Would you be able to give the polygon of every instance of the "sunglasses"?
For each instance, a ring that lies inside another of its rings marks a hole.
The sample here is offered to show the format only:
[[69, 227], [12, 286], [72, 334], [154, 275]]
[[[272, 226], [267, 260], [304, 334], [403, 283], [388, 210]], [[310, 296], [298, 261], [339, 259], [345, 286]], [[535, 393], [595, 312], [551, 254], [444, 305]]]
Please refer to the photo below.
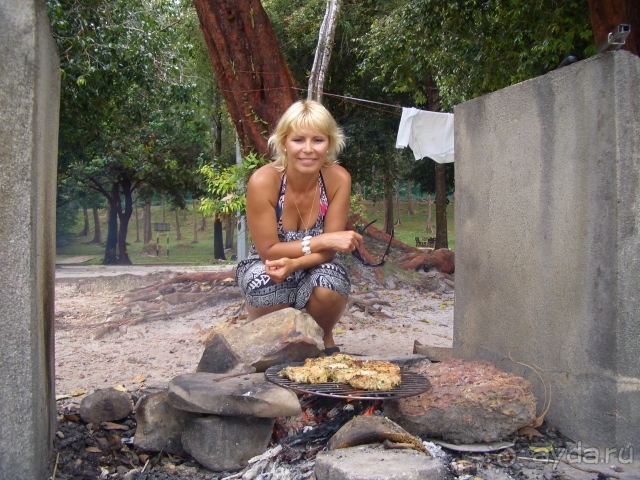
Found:
[[[380, 262], [373, 264], [368, 262], [357, 249], [352, 252], [353, 257], [364, 266], [374, 268], [383, 266], [390, 251], [391, 245], [393, 238], [394, 234], [394, 230], [392, 229], [389, 242], [386, 248], [386, 250]], [[377, 220], [374, 220], [363, 227], [358, 229], [358, 233], [363, 235], [368, 227], [373, 224]]]

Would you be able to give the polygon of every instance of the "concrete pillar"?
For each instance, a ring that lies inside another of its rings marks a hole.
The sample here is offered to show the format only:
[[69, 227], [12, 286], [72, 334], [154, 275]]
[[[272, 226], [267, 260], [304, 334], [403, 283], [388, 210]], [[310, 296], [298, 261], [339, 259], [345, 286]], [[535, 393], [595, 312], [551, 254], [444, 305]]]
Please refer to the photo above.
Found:
[[532, 381], [542, 410], [543, 387], [536, 374], [508, 359], [539, 366], [551, 383], [552, 399], [547, 418], [567, 436], [588, 445], [640, 449], [640, 103], [640, 59], [626, 51], [603, 54], [460, 105], [455, 109], [456, 193], [456, 298], [453, 355], [465, 359], [485, 358]]
[[43, 0], [0, 0], [0, 173], [0, 349], [0, 479], [43, 479], [48, 477], [52, 442], [55, 425], [54, 364], [54, 337], [53, 333], [56, 177], [60, 75], [57, 49], [51, 34], [49, 21]]

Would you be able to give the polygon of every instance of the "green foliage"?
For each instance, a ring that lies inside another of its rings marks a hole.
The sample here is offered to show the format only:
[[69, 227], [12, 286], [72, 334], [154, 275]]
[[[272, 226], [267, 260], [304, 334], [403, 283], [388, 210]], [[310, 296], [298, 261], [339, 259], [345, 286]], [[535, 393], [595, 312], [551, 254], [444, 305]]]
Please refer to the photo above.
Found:
[[371, 74], [391, 91], [411, 93], [416, 103], [425, 104], [433, 86], [437, 87], [443, 110], [450, 111], [454, 105], [463, 101], [545, 73], [555, 68], [567, 55], [576, 54], [580, 59], [595, 53], [587, 1], [569, 0], [546, 0], [535, 2], [512, 0], [497, 2], [489, 0], [456, 0], [444, 2], [433, 0], [408, 0], [388, 15], [375, 22], [367, 36], [363, 38], [359, 52], [362, 60], [359, 71]]
[[362, 195], [356, 194], [350, 195], [350, 214], [361, 216], [364, 216], [366, 208], [364, 203], [365, 201]]
[[252, 173], [258, 168], [266, 163], [263, 157], [258, 156], [253, 152], [243, 158], [242, 166], [233, 165], [222, 168], [218, 164], [204, 165], [199, 172], [204, 176], [206, 188], [210, 195], [202, 200], [200, 209], [205, 216], [224, 217], [230, 215], [244, 215], [246, 208], [246, 185]]

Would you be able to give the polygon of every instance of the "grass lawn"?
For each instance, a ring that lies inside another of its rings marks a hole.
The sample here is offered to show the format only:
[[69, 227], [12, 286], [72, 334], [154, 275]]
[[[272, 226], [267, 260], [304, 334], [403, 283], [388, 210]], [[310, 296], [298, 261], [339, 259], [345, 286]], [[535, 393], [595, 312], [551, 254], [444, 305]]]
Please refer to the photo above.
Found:
[[[176, 236], [175, 213], [166, 208], [165, 213], [165, 222], [172, 224], [170, 232], [160, 234], [159, 238], [162, 249], [160, 256], [155, 256], [154, 247], [150, 252], [142, 253], [143, 243], [137, 241], [135, 215], [130, 220], [127, 239], [130, 259], [135, 264], [186, 263], [194, 265], [208, 265], [213, 263], [213, 221], [210, 217], [206, 219], [205, 231], [197, 231], [198, 243], [192, 243], [194, 238], [193, 215], [191, 208], [187, 209], [186, 214], [179, 212], [180, 229], [183, 239], [177, 240]], [[435, 232], [429, 234], [426, 230], [426, 221], [427, 201], [413, 201], [413, 207], [415, 214], [410, 217], [407, 213], [407, 202], [400, 202], [400, 218], [402, 223], [395, 227], [395, 237], [409, 245], [415, 245], [415, 237], [426, 237], [435, 236]], [[87, 244], [93, 237], [93, 222], [91, 212], [89, 212], [90, 224], [89, 236], [75, 237], [69, 245], [57, 248], [56, 261], [73, 256], [84, 256], [97, 255], [98, 257], [84, 264], [100, 264], [104, 255], [104, 245]], [[365, 217], [370, 220], [377, 219], [376, 227], [383, 228], [383, 202], [378, 202], [374, 205], [366, 201]], [[447, 220], [449, 249], [455, 248], [453, 203], [447, 207]], [[100, 210], [102, 236], [103, 242], [107, 236], [106, 214], [105, 210]], [[152, 209], [152, 222], [162, 222], [162, 208], [156, 205]], [[83, 215], [80, 209], [77, 219], [76, 231], [81, 231], [83, 226]], [[236, 253], [234, 240], [234, 250], [225, 253], [228, 263], [234, 263], [230, 261], [231, 255]], [[435, 204], [432, 209], [432, 223], [435, 230]], [[199, 229], [202, 225], [202, 217], [197, 213], [197, 223]], [[169, 256], [166, 255], [167, 237], [169, 241]], [[142, 222], [140, 222], [139, 238], [142, 238]], [[159, 235], [154, 232], [154, 245]], [[397, 206], [393, 216], [397, 219]], [[143, 212], [139, 210], [140, 218]]]

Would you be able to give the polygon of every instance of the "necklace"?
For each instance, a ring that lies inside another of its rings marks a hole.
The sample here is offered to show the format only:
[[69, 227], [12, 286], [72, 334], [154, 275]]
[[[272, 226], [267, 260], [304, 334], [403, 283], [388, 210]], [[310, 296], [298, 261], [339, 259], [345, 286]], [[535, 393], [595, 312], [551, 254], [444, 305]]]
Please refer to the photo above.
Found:
[[[316, 187], [313, 200], [311, 209], [306, 224], [302, 225], [305, 227], [305, 233], [309, 233], [309, 223], [311, 219], [313, 212], [315, 204], [315, 200], [317, 196], [319, 182], [316, 182]], [[299, 208], [295, 199], [295, 194], [292, 187], [292, 193], [294, 193], [294, 195], [292, 196], [296, 209], [298, 212], [301, 222], [304, 222], [303, 218], [300, 212]], [[288, 185], [291, 187], [291, 184]]]

